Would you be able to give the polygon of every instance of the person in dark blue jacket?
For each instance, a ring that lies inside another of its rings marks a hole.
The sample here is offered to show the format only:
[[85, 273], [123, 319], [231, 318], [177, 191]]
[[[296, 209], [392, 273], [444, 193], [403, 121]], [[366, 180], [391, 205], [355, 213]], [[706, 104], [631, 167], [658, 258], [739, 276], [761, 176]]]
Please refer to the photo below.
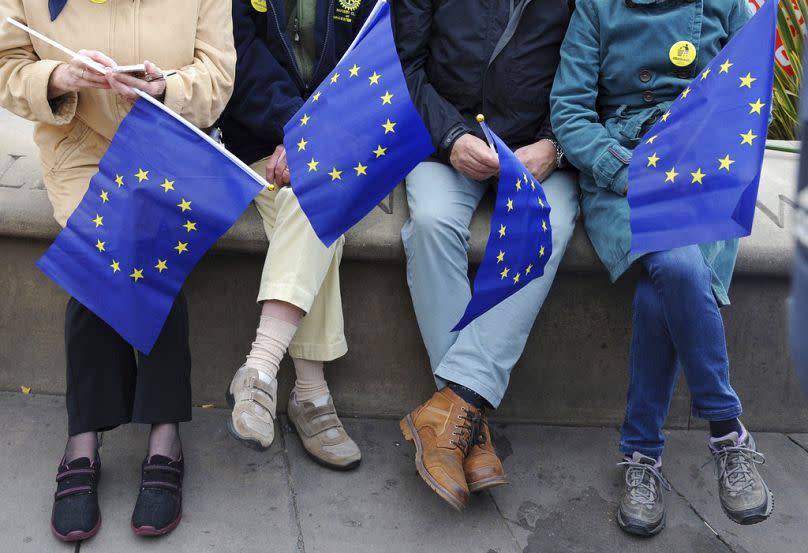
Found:
[[233, 24], [237, 58], [235, 90], [220, 122], [226, 147], [271, 183], [255, 200], [270, 244], [264, 267], [258, 297], [262, 312], [256, 338], [244, 364], [238, 369], [226, 394], [233, 411], [227, 426], [232, 435], [247, 446], [266, 450], [273, 442], [277, 397], [277, 373], [281, 359], [288, 350], [297, 371], [295, 384], [286, 409], [308, 453], [320, 464], [340, 471], [355, 468], [362, 458], [359, 450], [339, 421], [325, 378], [323, 364], [347, 353], [339, 283], [339, 269], [344, 237], [326, 248], [315, 234], [292, 191], [283, 143], [283, 128], [325, 76], [329, 74], [353, 40], [373, 6], [372, 0], [233, 0]]

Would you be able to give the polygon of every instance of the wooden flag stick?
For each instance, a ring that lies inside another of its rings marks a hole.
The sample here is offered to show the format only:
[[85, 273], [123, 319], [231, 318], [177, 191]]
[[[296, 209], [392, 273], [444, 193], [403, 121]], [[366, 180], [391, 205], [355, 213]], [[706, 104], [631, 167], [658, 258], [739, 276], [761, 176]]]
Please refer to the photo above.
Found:
[[105, 67], [86, 56], [81, 55], [42, 34], [10, 17], [6, 17], [6, 21], [11, 24], [37, 38], [56, 48], [72, 58], [78, 59], [88, 67], [102, 74], [105, 72]]

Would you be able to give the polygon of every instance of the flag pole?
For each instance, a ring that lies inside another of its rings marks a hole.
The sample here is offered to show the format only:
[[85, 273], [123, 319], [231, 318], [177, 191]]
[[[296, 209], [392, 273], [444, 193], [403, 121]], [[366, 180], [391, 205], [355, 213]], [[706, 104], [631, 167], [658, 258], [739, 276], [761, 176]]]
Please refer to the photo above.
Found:
[[483, 114], [479, 114], [476, 116], [476, 120], [481, 127], [485, 137], [492, 151], [496, 154], [497, 152], [492, 135], [488, 127], [485, 123], [485, 118]]
[[48, 44], [61, 51], [72, 58], [78, 59], [88, 67], [103, 75], [105, 67], [86, 56], [81, 55], [29, 27], [10, 17], [6, 17], [6, 21], [10, 24], [24, 31]]

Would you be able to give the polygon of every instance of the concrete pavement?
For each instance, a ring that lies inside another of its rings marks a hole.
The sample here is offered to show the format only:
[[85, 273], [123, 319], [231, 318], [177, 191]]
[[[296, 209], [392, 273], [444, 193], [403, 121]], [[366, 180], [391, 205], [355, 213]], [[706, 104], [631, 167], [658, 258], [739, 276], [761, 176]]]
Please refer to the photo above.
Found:
[[615, 467], [617, 434], [614, 428], [578, 428], [529, 425], [495, 425], [494, 438], [512, 484], [474, 497], [463, 514], [454, 513], [424, 485], [414, 470], [411, 447], [401, 439], [395, 420], [345, 419], [346, 427], [363, 449], [364, 461], [355, 473], [332, 473], [311, 462], [286, 424], [271, 450], [261, 454], [237, 445], [224, 430], [227, 411], [196, 408], [193, 421], [182, 429], [187, 463], [184, 521], [172, 535], [156, 540], [137, 539], [129, 530], [129, 519], [137, 492], [140, 465], [146, 441], [146, 428], [129, 426], [107, 433], [102, 451], [104, 475], [99, 489], [104, 522], [98, 536], [79, 546], [66, 546], [52, 539], [48, 524], [54, 473], [65, 438], [63, 397], [0, 392], [0, 457], [3, 461], [0, 477], [0, 551], [12, 553], [44, 552], [125, 553], [137, 551], [162, 552], [403, 553], [429, 551], [487, 553], [663, 553], [804, 553], [808, 546], [808, 435], [758, 433], [756, 439], [769, 460], [762, 470], [776, 495], [774, 516], [767, 522], [753, 527], [739, 527], [722, 515], [711, 465], [702, 431], [670, 431], [665, 469], [675, 491], [667, 495], [669, 509], [668, 528], [654, 540], [642, 540], [623, 535], [615, 525], [614, 513], [622, 485], [622, 472]]

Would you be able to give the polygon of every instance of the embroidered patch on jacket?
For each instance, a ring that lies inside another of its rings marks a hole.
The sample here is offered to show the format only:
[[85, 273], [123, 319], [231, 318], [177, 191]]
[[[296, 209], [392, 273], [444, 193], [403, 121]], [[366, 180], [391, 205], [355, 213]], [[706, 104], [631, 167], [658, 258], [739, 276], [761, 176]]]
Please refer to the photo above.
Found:
[[335, 9], [335, 13], [334, 18], [336, 21], [340, 21], [348, 23], [352, 23], [356, 14], [356, 10], [360, 7], [362, 0], [339, 0], [338, 5]]

